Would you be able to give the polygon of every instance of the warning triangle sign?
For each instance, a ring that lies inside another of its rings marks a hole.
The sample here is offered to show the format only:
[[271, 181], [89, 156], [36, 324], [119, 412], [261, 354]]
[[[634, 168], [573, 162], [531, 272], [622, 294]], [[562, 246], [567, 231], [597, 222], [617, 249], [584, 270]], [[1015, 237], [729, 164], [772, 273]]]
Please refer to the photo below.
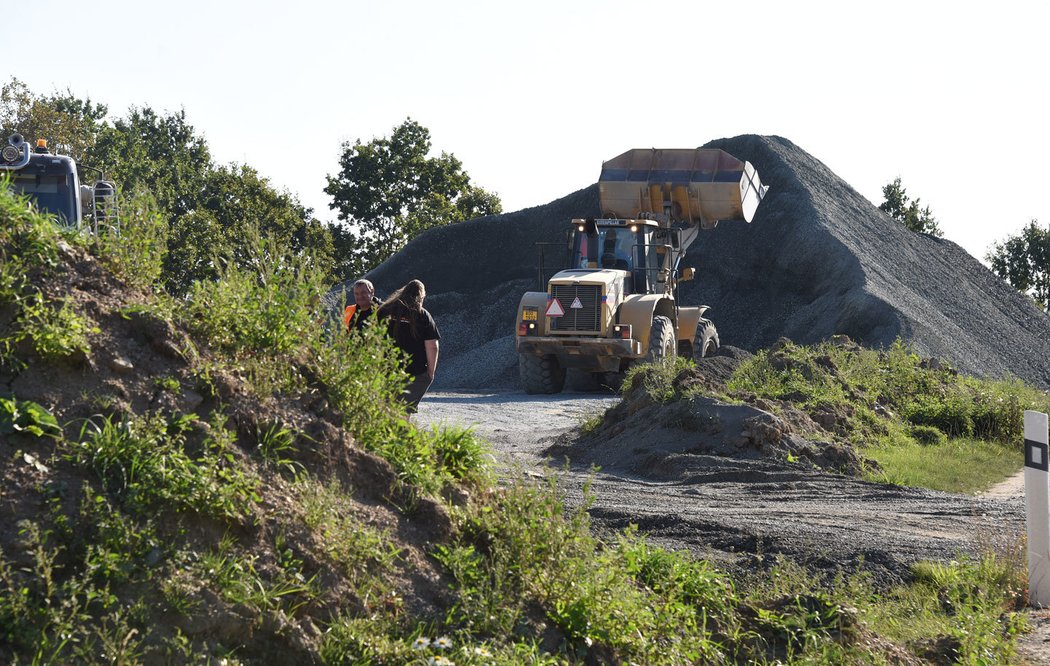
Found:
[[551, 317], [558, 317], [563, 316], [565, 312], [558, 299], [556, 297], [550, 301], [546, 310], [546, 316]]
[[575, 297], [570, 307], [570, 309], [582, 309], [583, 305], [579, 298], [580, 297]]

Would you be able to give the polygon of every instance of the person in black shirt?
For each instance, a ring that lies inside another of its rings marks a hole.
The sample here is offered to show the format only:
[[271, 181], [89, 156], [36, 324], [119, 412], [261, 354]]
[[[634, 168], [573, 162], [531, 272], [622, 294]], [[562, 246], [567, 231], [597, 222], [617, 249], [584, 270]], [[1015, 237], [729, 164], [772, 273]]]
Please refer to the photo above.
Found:
[[405, 369], [412, 378], [402, 395], [409, 414], [416, 413], [418, 404], [434, 379], [438, 362], [440, 333], [432, 316], [423, 306], [425, 288], [422, 282], [414, 279], [396, 291], [378, 308], [377, 317], [386, 323], [388, 333], [393, 339], [396, 345], [407, 354]]

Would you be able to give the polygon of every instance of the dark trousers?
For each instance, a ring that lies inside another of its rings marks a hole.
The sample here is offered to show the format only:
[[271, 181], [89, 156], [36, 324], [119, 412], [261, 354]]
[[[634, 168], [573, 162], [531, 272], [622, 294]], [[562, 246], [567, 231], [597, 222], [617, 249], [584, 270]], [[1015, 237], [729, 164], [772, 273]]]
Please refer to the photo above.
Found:
[[412, 380], [403, 391], [401, 397], [402, 401], [406, 404], [408, 414], [416, 413], [418, 404], [433, 381], [425, 371], [424, 373], [414, 376]]

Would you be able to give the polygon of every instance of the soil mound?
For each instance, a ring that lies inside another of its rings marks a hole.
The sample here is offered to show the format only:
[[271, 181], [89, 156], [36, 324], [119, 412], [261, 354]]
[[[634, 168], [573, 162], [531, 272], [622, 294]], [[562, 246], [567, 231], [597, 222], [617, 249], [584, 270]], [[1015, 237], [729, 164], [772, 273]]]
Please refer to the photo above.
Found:
[[788, 402], [774, 404], [743, 395], [749, 403], [729, 403], [707, 394], [725, 394], [725, 383], [745, 354], [729, 352], [733, 355], [716, 356], [680, 372], [671, 384], [677, 398], [662, 401], [647, 389], [645, 381], [636, 379], [620, 403], [607, 410], [598, 426], [586, 433], [569, 432], [543, 453], [556, 461], [567, 457], [575, 466], [594, 467], [623, 476], [663, 482], [698, 483], [764, 479], [769, 482], [794, 480], [800, 471], [821, 471], [856, 476], [875, 463], [862, 459], [851, 446], [842, 443], [814, 419]]
[[[698, 268], [698, 280], [682, 284], [682, 303], [709, 305], [723, 343], [753, 351], [768, 346], [782, 336], [807, 345], [841, 333], [866, 346], [885, 347], [900, 337], [922, 355], [944, 358], [963, 371], [985, 377], [1016, 376], [1042, 387], [1050, 386], [1050, 319], [955, 243], [910, 231], [884, 214], [818, 160], [783, 137], [746, 135], [708, 143], [754, 164], [770, 190], [751, 224], [726, 221], [702, 235], [689, 251], [686, 264]], [[538, 287], [538, 243], [544, 242], [544, 266], [555, 269], [563, 259], [568, 219], [599, 215], [596, 184], [546, 205], [430, 230], [368, 275], [384, 295], [414, 277], [426, 282], [429, 308], [442, 329], [442, 362], [435, 388], [514, 387], [518, 383], [511, 325], [521, 293]]]
[[[137, 607], [143, 624], [152, 628], [142, 636], [149, 651], [173, 635], [202, 646], [237, 645], [240, 659], [313, 664], [321, 636], [316, 624], [348, 608], [365, 608], [376, 602], [360, 597], [348, 574], [334, 564], [331, 547], [317, 530], [308, 530], [303, 502], [298, 499], [296, 481], [277, 467], [259, 463], [266, 430], [277, 423], [294, 435], [282, 452], [287, 463], [338, 486], [353, 489], [353, 501], [339, 506], [346, 520], [388, 532], [406, 564], [388, 582], [411, 613], [440, 614], [448, 610], [447, 582], [426, 553], [433, 543], [445, 539], [452, 526], [443, 505], [429, 498], [408, 498], [394, 468], [384, 459], [362, 449], [342, 427], [341, 416], [329, 407], [323, 393], [282, 400], [260, 397], [238, 376], [209, 365], [204, 347], [196, 347], [188, 331], [150, 311], [148, 295], [125, 285], [84, 249], [60, 242], [55, 266], [29, 275], [30, 283], [48, 300], [62, 298], [89, 320], [90, 348], [59, 361], [41, 357], [26, 340], [13, 347], [15, 361], [0, 365], [0, 395], [24, 411], [34, 403], [49, 411], [71, 441], [82, 441], [76, 433], [129, 417], [163, 416], [184, 429], [185, 451], [202, 456], [206, 439], [222, 427], [234, 441], [223, 453], [230, 469], [250, 469], [259, 475], [258, 501], [249, 503], [248, 515], [224, 519], [174, 505], [155, 519], [159, 543], [137, 560], [150, 576], [112, 590], [126, 608]], [[55, 443], [17, 426], [23, 416], [0, 413], [0, 564], [4, 568], [3, 590], [15, 584], [10, 571], [33, 572], [34, 551], [25, 545], [26, 521], [61, 525], [81, 534], [74, 542], [87, 548], [98, 535], [85, 516], [93, 515], [89, 497], [120, 506], [133, 491], [108, 492], [100, 477], [113, 473], [131, 487], [138, 471], [76, 464], [68, 452], [56, 454]], [[262, 579], [279, 578], [292, 555], [303, 581], [315, 581], [319, 591], [306, 612], [290, 617], [265, 614], [219, 597], [211, 587], [186, 588], [186, 611], [172, 613], [168, 598], [150, 587], [155, 580], [182, 581], [184, 565], [170, 555], [172, 545], [193, 553], [209, 553], [220, 543], [251, 553], [251, 565]], [[9, 307], [0, 309], [0, 331], [6, 332], [13, 318]], [[62, 577], [77, 574], [76, 560], [62, 561]], [[0, 656], [11, 657], [10, 646], [0, 646]]]

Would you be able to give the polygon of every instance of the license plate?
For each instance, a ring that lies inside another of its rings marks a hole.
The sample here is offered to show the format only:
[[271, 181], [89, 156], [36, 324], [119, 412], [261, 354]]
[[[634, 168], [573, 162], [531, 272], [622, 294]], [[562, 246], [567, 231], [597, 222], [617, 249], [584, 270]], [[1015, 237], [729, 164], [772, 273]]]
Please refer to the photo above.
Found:
[[522, 321], [536, 321], [538, 317], [536, 310], [524, 310], [522, 316]]

